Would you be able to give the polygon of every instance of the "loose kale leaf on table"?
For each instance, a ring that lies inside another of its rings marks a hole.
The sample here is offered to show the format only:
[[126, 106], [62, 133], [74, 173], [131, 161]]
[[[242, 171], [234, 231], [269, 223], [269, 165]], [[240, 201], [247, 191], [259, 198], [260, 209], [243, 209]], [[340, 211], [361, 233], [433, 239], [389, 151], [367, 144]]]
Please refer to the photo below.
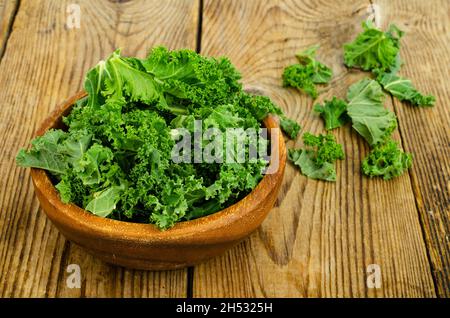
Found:
[[383, 179], [388, 180], [401, 175], [412, 165], [412, 155], [408, 153], [405, 153], [401, 150], [396, 142], [392, 140], [388, 140], [386, 143], [375, 146], [368, 155], [362, 162], [362, 170], [365, 175], [372, 177], [383, 177]]
[[347, 67], [358, 67], [366, 71], [370, 71], [376, 75], [376, 79], [383, 87], [388, 92], [400, 100], [409, 102], [413, 105], [426, 107], [433, 106], [435, 101], [435, 97], [431, 95], [423, 95], [413, 86], [410, 80], [396, 75], [403, 63], [400, 57], [400, 40], [404, 33], [396, 25], [391, 25], [385, 33], [374, 26], [372, 22], [363, 22], [363, 30], [356, 38], [353, 42], [344, 45], [344, 62]]
[[281, 116], [280, 121], [280, 125], [281, 127], [291, 139], [296, 139], [301, 128], [301, 126], [295, 121], [285, 116]]
[[344, 101], [333, 96], [332, 100], [325, 100], [324, 105], [316, 104], [314, 107], [314, 111], [319, 114], [323, 118], [325, 123], [325, 127], [328, 131], [342, 126], [350, 120], [346, 112], [347, 110], [347, 103]]
[[341, 145], [336, 142], [334, 136], [330, 134], [324, 135], [320, 134], [317, 136], [307, 132], [303, 136], [303, 140], [305, 147], [304, 149], [289, 149], [288, 156], [290, 161], [294, 164], [299, 167], [301, 172], [308, 177], [314, 179], [319, 179], [329, 181], [336, 181], [336, 171], [334, 166], [334, 162], [339, 159], [344, 159], [345, 156]]
[[379, 83], [383, 86], [383, 88], [395, 97], [402, 101], [406, 101], [410, 103], [415, 106], [426, 107], [430, 107], [434, 105], [435, 101], [435, 97], [431, 95], [423, 95], [415, 88], [410, 80], [406, 78], [390, 73], [382, 73], [378, 78]]
[[291, 65], [285, 68], [282, 76], [283, 82], [283, 86], [288, 87], [293, 87], [305, 92], [313, 98], [316, 98], [318, 94], [315, 84], [321, 84], [328, 83], [332, 76], [332, 70], [327, 66], [315, 59], [315, 54], [318, 47], [314, 46], [302, 52], [296, 54], [299, 63]]
[[347, 95], [348, 104], [347, 107], [347, 114], [351, 119], [353, 128], [372, 146], [373, 146], [388, 139], [397, 126], [397, 120], [395, 114], [387, 109], [383, 106], [384, 94], [379, 84], [373, 80], [366, 78], [350, 86]]
[[376, 28], [371, 21], [365, 21], [362, 23], [363, 31], [356, 38], [353, 42], [348, 43], [344, 45], [344, 62], [347, 67], [357, 67], [366, 71], [379, 72], [384, 72], [391, 71], [399, 62], [398, 57], [400, 45], [400, 39], [403, 35], [403, 33], [396, 25], [391, 25], [386, 33]]

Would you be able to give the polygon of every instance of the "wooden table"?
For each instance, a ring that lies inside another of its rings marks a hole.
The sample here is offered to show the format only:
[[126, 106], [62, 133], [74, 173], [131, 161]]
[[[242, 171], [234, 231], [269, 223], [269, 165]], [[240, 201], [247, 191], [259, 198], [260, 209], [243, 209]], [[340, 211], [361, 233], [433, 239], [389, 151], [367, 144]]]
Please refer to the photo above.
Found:
[[[130, 1], [46, 0], [0, 0], [0, 174], [0, 296], [41, 297], [211, 297], [421, 297], [450, 296], [450, 115], [449, 107], [450, 39], [450, 8], [448, 0], [416, 1], [361, 0], [327, 1], [305, 0], [163, 0]], [[354, 38], [361, 29], [360, 23], [372, 15], [383, 28], [393, 21], [406, 31], [401, 50], [405, 65], [400, 72], [412, 79], [418, 88], [437, 97], [436, 107], [429, 109], [415, 108], [388, 98], [385, 104], [398, 115], [399, 128], [394, 135], [404, 149], [414, 154], [414, 164], [409, 173], [389, 182], [362, 177], [359, 163], [369, 150], [366, 143], [348, 126], [335, 131], [337, 139], [344, 145], [347, 159], [338, 163], [338, 179], [336, 184], [305, 179], [292, 165], [287, 167], [284, 183], [275, 207], [257, 232], [223, 256], [189, 269], [165, 272], [152, 272], [129, 270], [105, 264], [64, 239], [43, 213], [34, 194], [28, 170], [16, 167], [14, 159], [19, 148], [27, 145], [38, 125], [56, 105], [82, 87], [85, 72], [119, 46], [125, 54], [143, 57], [151, 46], [162, 44], [172, 48], [188, 47], [211, 56], [227, 55], [242, 73], [244, 85], [268, 95], [304, 127], [304, 131], [324, 132], [323, 123], [312, 111], [313, 101], [300, 92], [280, 87], [282, 68], [295, 61], [294, 52], [314, 44], [320, 44], [319, 59], [332, 67], [335, 75], [330, 85], [324, 87], [318, 101], [334, 96], [344, 97], [348, 86], [366, 74], [344, 68], [342, 45]], [[69, 289], [66, 284], [68, 264], [80, 264], [82, 276], [82, 288]], [[381, 288], [369, 288], [366, 283], [369, 264], [378, 264], [381, 270]], [[66, 21], [76, 13], [72, 3], [80, 4], [80, 29]]]

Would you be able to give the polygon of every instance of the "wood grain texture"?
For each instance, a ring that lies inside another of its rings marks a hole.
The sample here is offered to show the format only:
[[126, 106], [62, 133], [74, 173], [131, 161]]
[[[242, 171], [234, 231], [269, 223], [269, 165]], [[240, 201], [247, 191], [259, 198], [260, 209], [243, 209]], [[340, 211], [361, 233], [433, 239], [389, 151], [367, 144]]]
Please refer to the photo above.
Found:
[[13, 21], [19, 4], [19, 0], [0, 0], [0, 57], [2, 56], [5, 48], [5, 45], [8, 39]]
[[[279, 297], [386, 297], [436, 296], [410, 178], [407, 174], [389, 182], [363, 177], [360, 172], [360, 162], [369, 150], [366, 143], [348, 126], [333, 132], [345, 148], [347, 159], [337, 164], [338, 181], [334, 184], [306, 179], [291, 166], [287, 167], [284, 182], [277, 204], [259, 230], [248, 240], [222, 257], [194, 268], [193, 295], [212, 297], [272, 296]], [[360, 23], [372, 13], [369, 1], [264, 1], [260, 0], [240, 1], [205, 0], [201, 51], [205, 54], [229, 56], [242, 73], [246, 86], [270, 96], [304, 127], [303, 131], [324, 132], [323, 123], [312, 111], [313, 102], [310, 98], [294, 90], [281, 88], [280, 78], [283, 67], [295, 62], [294, 52], [314, 44], [320, 44], [319, 59], [332, 67], [335, 74], [331, 85], [323, 87], [319, 101], [333, 96], [344, 97], [349, 85], [365, 75], [357, 71], [348, 71], [343, 67], [342, 44], [354, 38], [360, 30]], [[366, 285], [366, 267], [371, 264], [379, 264], [382, 272], [382, 288], [369, 290]]]
[[[22, 0], [8, 41], [7, 48], [0, 66], [0, 99], [1, 103], [0, 112], [0, 174], [0, 295], [4, 297], [18, 296], [25, 297], [84, 296], [88, 297], [121, 296], [185, 296], [187, 288], [186, 270], [167, 272], [145, 272], [126, 270], [104, 264], [65, 240], [51, 224], [40, 209], [31, 184], [29, 170], [16, 167], [14, 158], [18, 150], [28, 144], [37, 127], [51, 109], [81, 88], [85, 72], [91, 67], [118, 47], [122, 47], [125, 54], [144, 56], [148, 48], [161, 43], [172, 48], [186, 47], [195, 48], [198, 16], [198, 1], [182, 0], [160, 1], [77, 1], [81, 10], [81, 28], [70, 29], [66, 24], [67, 6], [74, 1], [50, 1]], [[68, 289], [65, 282], [67, 278], [66, 267], [73, 262], [81, 266], [83, 284], [81, 289]]]
[[[399, 129], [394, 135], [404, 148], [414, 154], [414, 165], [408, 174], [389, 182], [360, 176], [360, 161], [368, 151], [367, 144], [348, 126], [332, 132], [345, 147], [347, 158], [337, 164], [338, 181], [334, 184], [305, 179], [294, 167], [288, 165], [278, 201], [261, 228], [248, 239], [226, 254], [192, 269], [192, 290], [188, 291], [188, 270], [165, 272], [134, 271], [107, 265], [65, 240], [43, 214], [34, 195], [28, 170], [17, 168], [13, 160], [19, 148], [27, 145], [38, 125], [53, 107], [80, 89], [86, 70], [119, 46], [125, 54], [144, 56], [148, 47], [161, 44], [174, 48], [196, 46], [199, 0], [75, 1], [11, 0], [0, 0], [0, 50], [6, 47], [0, 65], [0, 219], [0, 296], [43, 297], [182, 297], [192, 292], [193, 296], [383, 297], [450, 296], [450, 124], [448, 76], [450, 72], [450, 10], [448, 1], [386, 0], [333, 1], [299, 0], [204, 0], [201, 52], [210, 55], [227, 55], [243, 73], [245, 86], [257, 93], [267, 94], [304, 126], [303, 131], [324, 132], [322, 121], [312, 112], [313, 100], [294, 90], [281, 88], [280, 74], [285, 66], [295, 62], [294, 52], [314, 44], [320, 44], [319, 59], [332, 67], [335, 75], [331, 84], [321, 87], [319, 102], [334, 96], [344, 97], [348, 87], [366, 74], [343, 67], [342, 44], [351, 40], [360, 30], [360, 22], [372, 14], [383, 27], [392, 21], [407, 32], [402, 41], [401, 55], [405, 63], [400, 73], [410, 78], [419, 89], [437, 96], [436, 107], [429, 109], [417, 109], [392, 99], [386, 101], [386, 106], [395, 111], [399, 119]], [[369, 290], [366, 285], [368, 264], [380, 264], [382, 273], [382, 288]], [[82, 271], [82, 289], [69, 289], [66, 285], [68, 264], [79, 264]], [[79, 3], [81, 11], [81, 29], [67, 28], [67, 4]], [[288, 146], [301, 146], [301, 142], [289, 141]]]
[[450, 297], [450, 114], [448, 110], [450, 98], [449, 78], [450, 70], [450, 3], [446, 1], [374, 1], [374, 7], [380, 18], [379, 24], [384, 28], [390, 23], [395, 23], [406, 32], [402, 39], [401, 56], [404, 62], [400, 74], [410, 78], [420, 91], [436, 95], [436, 107], [421, 109], [394, 100], [395, 108], [398, 118], [403, 144], [406, 150], [414, 153], [414, 163], [410, 173], [412, 186], [420, 216], [439, 296]]

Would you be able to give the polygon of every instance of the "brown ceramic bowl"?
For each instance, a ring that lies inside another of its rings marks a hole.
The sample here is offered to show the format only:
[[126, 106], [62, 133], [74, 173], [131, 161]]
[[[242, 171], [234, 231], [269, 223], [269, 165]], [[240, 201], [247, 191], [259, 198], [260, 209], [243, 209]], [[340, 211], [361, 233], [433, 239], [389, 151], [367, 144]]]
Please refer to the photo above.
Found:
[[[40, 169], [32, 169], [31, 174], [37, 196], [46, 214], [53, 223], [67, 239], [81, 246], [94, 255], [106, 262], [131, 268], [156, 270], [173, 269], [190, 266], [222, 253], [242, 240], [258, 228], [274, 204], [283, 178], [286, 160], [286, 152], [283, 138], [280, 132], [279, 136], [278, 149], [272, 148], [272, 152], [278, 150], [279, 168], [275, 173], [265, 175], [259, 184], [251, 193], [235, 204], [223, 210], [208, 216], [189, 221], [180, 222], [170, 229], [162, 232], [152, 224], [142, 224], [119, 221], [96, 216], [75, 205], [62, 203], [57, 191], [45, 171]], [[63, 128], [61, 118], [69, 113], [74, 102], [85, 95], [84, 91], [80, 92], [65, 102], [52, 113], [37, 131], [37, 135], [41, 135], [51, 128]], [[270, 129], [279, 127], [272, 117], [265, 119], [265, 126]]]

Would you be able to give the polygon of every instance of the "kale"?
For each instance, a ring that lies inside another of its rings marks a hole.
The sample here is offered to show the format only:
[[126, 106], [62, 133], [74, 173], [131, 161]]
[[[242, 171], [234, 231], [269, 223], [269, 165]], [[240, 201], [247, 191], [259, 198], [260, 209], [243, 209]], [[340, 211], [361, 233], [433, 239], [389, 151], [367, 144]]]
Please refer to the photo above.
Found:
[[324, 119], [325, 125], [326, 130], [331, 130], [342, 126], [350, 120], [350, 119], [346, 112], [347, 108], [347, 103], [344, 101], [333, 96], [332, 100], [326, 100], [323, 105], [319, 104], [315, 104], [314, 111], [317, 113]]
[[415, 106], [429, 107], [434, 105], [435, 100], [435, 96], [421, 94], [413, 85], [411, 80], [405, 78], [397, 75], [403, 63], [400, 57], [400, 40], [404, 33], [395, 25], [391, 25], [385, 33], [374, 26], [372, 22], [363, 22], [363, 32], [359, 34], [353, 42], [344, 45], [344, 62], [347, 67], [358, 67], [366, 71], [370, 71], [376, 75], [377, 80], [383, 87], [389, 93], [400, 100], [409, 102]]
[[320, 179], [328, 181], [336, 181], [336, 171], [334, 166], [334, 162], [339, 159], [344, 159], [345, 156], [341, 145], [336, 142], [334, 136], [331, 134], [324, 135], [320, 134], [316, 136], [310, 133], [306, 132], [303, 136], [304, 149], [289, 149], [288, 155], [290, 160], [299, 167], [302, 173], [308, 177], [314, 179]]
[[388, 140], [386, 143], [378, 145], [372, 149], [368, 156], [362, 161], [362, 170], [365, 175], [372, 177], [376, 176], [381, 177], [386, 180], [402, 175], [412, 164], [412, 154], [406, 153], [399, 149], [398, 144], [392, 140]]
[[332, 76], [332, 70], [327, 66], [315, 59], [315, 54], [318, 47], [314, 46], [304, 51], [297, 53], [296, 57], [297, 57], [299, 63], [291, 65], [285, 68], [282, 76], [283, 82], [283, 86], [288, 87], [293, 87], [303, 91], [313, 98], [316, 98], [318, 94], [316, 89], [315, 84], [324, 84], [329, 82]]
[[353, 128], [372, 146], [382, 142], [388, 139], [397, 126], [397, 120], [395, 114], [387, 109], [383, 106], [384, 94], [379, 84], [373, 80], [366, 78], [350, 86], [347, 95], [348, 102], [347, 109], [347, 113], [352, 121]]
[[397, 26], [393, 25], [390, 26], [387, 32], [383, 32], [375, 27], [371, 21], [364, 21], [362, 24], [363, 30], [356, 38], [353, 42], [344, 45], [344, 62], [347, 67], [358, 67], [366, 71], [379, 72], [389, 72], [397, 65], [400, 46], [400, 39], [403, 35], [403, 33]]
[[[30, 150], [21, 150], [17, 156], [17, 164], [24, 167], [33, 167], [47, 170], [55, 181], [62, 201], [66, 203], [72, 202], [99, 216], [135, 222], [146, 222], [155, 224], [161, 229], [171, 228], [176, 222], [200, 217], [216, 212], [239, 200], [254, 189], [263, 176], [263, 171], [268, 161], [262, 158], [240, 162], [222, 162], [198, 163], [194, 160], [175, 162], [172, 158], [172, 153], [182, 128], [192, 133], [197, 120], [201, 120], [201, 129], [213, 128], [223, 132], [230, 128], [253, 129], [259, 131], [262, 127], [262, 120], [270, 113], [280, 116], [281, 124], [289, 136], [295, 137], [300, 129], [299, 125], [285, 116], [281, 110], [266, 97], [252, 95], [245, 93], [239, 80], [241, 76], [227, 58], [208, 58], [189, 50], [170, 51], [163, 47], [157, 47], [145, 58], [123, 57], [118, 49], [104, 61], [100, 62], [87, 73], [84, 86], [88, 96], [76, 102], [70, 114], [62, 120], [68, 128], [64, 130], [50, 130], [44, 135], [33, 140]], [[249, 137], [239, 135], [246, 145], [252, 142]], [[245, 147], [245, 158], [249, 156], [249, 148]], [[195, 150], [187, 158], [195, 159]], [[261, 143], [261, 147], [267, 147], [267, 143]]]
[[382, 73], [378, 78], [379, 83], [382, 85], [384, 89], [392, 95], [397, 98], [401, 101], [406, 101], [410, 103], [415, 106], [424, 107], [430, 107], [434, 105], [435, 101], [435, 97], [431, 95], [423, 95], [415, 88], [410, 80], [406, 78], [396, 75], [392, 73]]

